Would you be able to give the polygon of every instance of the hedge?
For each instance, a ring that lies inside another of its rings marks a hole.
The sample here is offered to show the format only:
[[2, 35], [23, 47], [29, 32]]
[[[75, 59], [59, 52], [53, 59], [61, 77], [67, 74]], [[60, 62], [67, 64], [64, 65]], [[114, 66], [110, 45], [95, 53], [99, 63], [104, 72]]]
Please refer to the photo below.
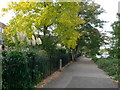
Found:
[[19, 88], [24, 88], [31, 87], [31, 78], [29, 73], [30, 69], [29, 70], [27, 63], [28, 65], [28, 62], [25, 55], [21, 52], [15, 51], [11, 51], [11, 53], [10, 51], [2, 61], [2, 88], [6, 90], [6, 89]]

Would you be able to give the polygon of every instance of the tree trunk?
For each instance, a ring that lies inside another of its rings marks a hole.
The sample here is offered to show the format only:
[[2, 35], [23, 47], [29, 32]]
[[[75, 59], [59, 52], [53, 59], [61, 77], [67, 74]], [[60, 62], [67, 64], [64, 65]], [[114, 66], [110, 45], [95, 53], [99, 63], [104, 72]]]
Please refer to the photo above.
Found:
[[75, 61], [75, 56], [74, 49], [72, 49], [72, 61]]
[[46, 36], [47, 32], [47, 28], [48, 27], [44, 26], [44, 32], [43, 30], [44, 38]]
[[77, 50], [76, 49], [72, 49], [72, 60], [75, 61], [76, 61], [77, 55]]
[[75, 59], [77, 58], [78, 52], [78, 48], [79, 50], [78, 44], [75, 48]]

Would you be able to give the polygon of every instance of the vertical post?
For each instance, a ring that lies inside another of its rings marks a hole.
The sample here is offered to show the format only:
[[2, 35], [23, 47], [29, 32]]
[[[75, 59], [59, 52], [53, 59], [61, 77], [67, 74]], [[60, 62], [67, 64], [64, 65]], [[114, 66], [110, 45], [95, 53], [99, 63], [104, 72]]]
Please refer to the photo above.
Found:
[[62, 59], [60, 59], [60, 61], [59, 68], [61, 72], [62, 70]]

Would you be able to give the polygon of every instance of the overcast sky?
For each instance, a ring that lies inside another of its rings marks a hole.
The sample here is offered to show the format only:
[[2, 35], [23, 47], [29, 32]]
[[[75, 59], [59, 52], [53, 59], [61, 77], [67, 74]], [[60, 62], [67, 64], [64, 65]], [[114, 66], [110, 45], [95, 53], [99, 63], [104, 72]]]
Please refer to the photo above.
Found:
[[112, 29], [110, 26], [113, 22], [118, 20], [117, 15], [116, 15], [118, 12], [118, 3], [120, 0], [95, 0], [95, 2], [96, 2], [101, 5], [101, 6], [106, 12], [100, 15], [99, 17], [104, 20], [109, 22], [105, 24], [104, 29], [104, 30], [109, 31], [113, 30]]
[[[107, 12], [105, 13], [100, 15], [99, 18], [103, 19], [104, 20], [109, 22], [104, 25], [104, 30], [109, 31], [113, 30], [112, 29], [110, 26], [114, 21], [118, 20], [117, 17], [116, 13], [118, 12], [118, 3], [120, 0], [96, 0], [94, 1], [102, 6], [100, 7], [104, 7], [102, 8]], [[13, 15], [13, 12], [9, 12], [9, 14], [4, 16], [5, 17], [1, 17], [2, 12], [1, 11], [2, 8], [7, 7], [7, 3], [11, 0], [0, 0], [0, 22], [2, 22], [6, 24], [7, 24]]]

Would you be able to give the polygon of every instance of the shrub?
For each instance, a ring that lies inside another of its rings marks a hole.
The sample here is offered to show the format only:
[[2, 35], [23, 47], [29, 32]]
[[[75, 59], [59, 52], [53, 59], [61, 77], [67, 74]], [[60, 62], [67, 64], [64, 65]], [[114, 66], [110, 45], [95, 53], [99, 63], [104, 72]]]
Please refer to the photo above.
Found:
[[16, 51], [12, 51], [8, 53], [6, 57], [4, 57], [4, 59], [2, 61], [2, 68], [3, 66], [2, 70], [3, 68], [2, 77], [2, 81], [3, 79], [2, 85], [3, 89], [18, 88], [24, 88], [31, 87], [31, 81], [30, 77], [31, 78], [29, 73], [29, 69], [27, 63], [28, 65], [28, 62], [25, 55], [23, 53]]
[[108, 58], [104, 59], [106, 58], [102, 59], [98, 59], [98, 61], [96, 63], [99, 65], [97, 66], [107, 72], [108, 75], [113, 76], [115, 80], [118, 80], [119, 79], [118, 74], [118, 69], [119, 71], [118, 67], [119, 69], [118, 64], [118, 59]]
[[45, 51], [39, 51], [41, 52], [35, 51], [28, 51], [27, 53], [26, 51], [27, 61], [28, 59], [28, 64], [30, 71], [32, 79], [32, 81], [34, 85], [38, 83], [39, 81], [40, 83], [40, 80], [44, 77], [44, 73], [48, 74], [44, 71], [47, 69], [49, 69], [49, 66], [45, 64], [50, 62], [46, 62], [49, 60], [48, 54], [47, 56], [47, 52], [46, 54]]
[[92, 60], [95, 62], [97, 62], [98, 58], [94, 57], [92, 57]]
[[3, 51], [2, 54], [3, 57], [6, 57], [8, 53], [8, 51]]
[[64, 49], [58, 49], [56, 54], [58, 58], [57, 60], [63, 59], [62, 60], [62, 62], [63, 66], [67, 64], [69, 62], [70, 62], [71, 59], [72, 61], [72, 57], [70, 53], [66, 53], [66, 50]]

